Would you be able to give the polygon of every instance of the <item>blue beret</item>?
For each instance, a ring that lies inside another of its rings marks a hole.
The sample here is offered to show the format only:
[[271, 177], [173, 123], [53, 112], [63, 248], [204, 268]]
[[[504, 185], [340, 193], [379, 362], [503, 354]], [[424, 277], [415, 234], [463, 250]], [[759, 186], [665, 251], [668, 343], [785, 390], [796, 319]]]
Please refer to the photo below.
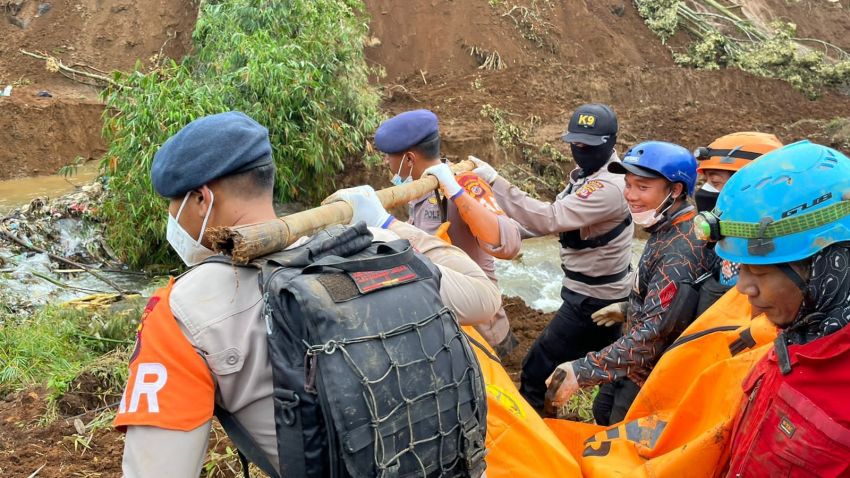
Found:
[[155, 154], [151, 172], [151, 180], [157, 193], [168, 198], [182, 197], [188, 192], [221, 177], [242, 172], [272, 163], [271, 148], [267, 129], [243, 113], [234, 111], [206, 116], [191, 122], [166, 141]]
[[421, 109], [419, 110], [407, 111], [387, 120], [380, 125], [375, 134], [375, 146], [379, 151], [390, 154], [400, 153], [438, 135], [438, 123], [437, 116], [429, 110]]

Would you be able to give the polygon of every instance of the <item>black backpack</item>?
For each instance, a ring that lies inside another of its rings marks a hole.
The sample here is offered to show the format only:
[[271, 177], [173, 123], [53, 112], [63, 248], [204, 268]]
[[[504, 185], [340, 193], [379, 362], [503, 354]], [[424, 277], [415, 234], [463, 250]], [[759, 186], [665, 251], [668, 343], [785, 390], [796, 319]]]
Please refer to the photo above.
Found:
[[[443, 305], [439, 293], [440, 271], [405, 240], [377, 244], [363, 223], [348, 227], [337, 226], [321, 232], [303, 246], [261, 258], [251, 264], [261, 269], [260, 282], [264, 297], [270, 359], [273, 371], [275, 420], [281, 474], [285, 477], [479, 477], [485, 469], [486, 399], [479, 363], [452, 312]], [[228, 413], [217, 408], [217, 416], [238, 448], [270, 476], [277, 476], [266, 458]]]

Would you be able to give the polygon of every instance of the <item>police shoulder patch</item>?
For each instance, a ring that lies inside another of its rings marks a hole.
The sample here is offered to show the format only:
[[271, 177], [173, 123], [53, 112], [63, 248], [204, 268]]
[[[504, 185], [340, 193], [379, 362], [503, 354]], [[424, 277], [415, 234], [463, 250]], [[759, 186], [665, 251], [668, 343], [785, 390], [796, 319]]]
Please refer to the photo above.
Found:
[[590, 180], [578, 189], [575, 194], [582, 199], [586, 199], [592, 195], [596, 191], [604, 188], [604, 183], [598, 180]]

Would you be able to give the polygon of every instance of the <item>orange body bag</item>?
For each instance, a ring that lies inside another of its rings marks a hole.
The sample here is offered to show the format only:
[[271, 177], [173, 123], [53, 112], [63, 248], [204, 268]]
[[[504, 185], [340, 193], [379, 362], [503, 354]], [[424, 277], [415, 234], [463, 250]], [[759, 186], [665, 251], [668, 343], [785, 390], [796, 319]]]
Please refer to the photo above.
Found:
[[692, 324], [666, 352], [653, 370], [622, 423], [608, 427], [576, 423], [563, 420], [546, 420], [580, 464], [583, 475], [589, 477], [635, 476], [648, 477], [715, 476], [720, 473], [728, 460], [732, 425], [743, 399], [742, 383], [751, 369], [770, 349], [776, 334], [775, 328], [763, 315], [751, 320], [748, 299], [734, 289], [728, 292]]

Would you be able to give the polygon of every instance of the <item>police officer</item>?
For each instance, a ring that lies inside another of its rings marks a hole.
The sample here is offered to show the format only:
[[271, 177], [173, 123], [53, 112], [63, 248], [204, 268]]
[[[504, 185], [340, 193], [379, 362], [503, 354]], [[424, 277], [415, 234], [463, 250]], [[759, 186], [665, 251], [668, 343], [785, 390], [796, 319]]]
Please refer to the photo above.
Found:
[[[481, 267], [493, 283], [497, 284], [493, 257], [504, 259], [513, 258], [519, 251], [521, 244], [519, 225], [503, 214], [490, 192], [489, 185], [472, 173], [461, 174], [456, 179], [440, 156], [440, 140], [437, 116], [431, 111], [422, 109], [402, 113], [382, 123], [375, 133], [375, 147], [385, 154], [384, 162], [393, 174], [391, 182], [397, 186], [421, 178], [423, 174], [433, 174], [441, 181], [443, 195], [432, 192], [409, 203], [409, 219], [412, 224], [425, 231], [445, 238], [465, 252]], [[489, 323], [475, 327], [502, 358], [509, 355], [518, 342], [512, 332], [505, 312], [501, 307]]]
[[[235, 226], [272, 220], [276, 217], [272, 205], [275, 171], [267, 129], [240, 112], [229, 112], [204, 117], [192, 122], [164, 143], [155, 156], [151, 176], [155, 191], [169, 200], [167, 242], [188, 266], [199, 265], [154, 294], [145, 311], [130, 365], [130, 376], [114, 425], [126, 430], [123, 470], [127, 477], [198, 477], [208, 443], [214, 404], [230, 412], [277, 470], [279, 445], [276, 438], [272, 378], [261, 298], [255, 270], [202, 261], [213, 254], [205, 233], [213, 227]], [[345, 191], [338, 199], [347, 201], [354, 208], [354, 221], [365, 221], [376, 234], [376, 239], [404, 238], [436, 264], [442, 275], [440, 294], [445, 305], [465, 324], [489, 320], [500, 306], [500, 292], [480, 269], [462, 251], [391, 217], [368, 188]]]
[[610, 304], [623, 301], [628, 297], [632, 282], [630, 263], [633, 227], [625, 199], [623, 177], [608, 171], [608, 165], [620, 163], [615, 150], [618, 128], [617, 117], [610, 107], [600, 104], [586, 104], [576, 109], [562, 139], [569, 144], [577, 166], [569, 175], [569, 183], [552, 204], [536, 200], [508, 182], [486, 163], [476, 158], [478, 166], [475, 172], [491, 184], [497, 200], [508, 216], [520, 223], [524, 229], [524, 238], [559, 233], [561, 262], [565, 274], [561, 292], [563, 302], [555, 317], [533, 344], [523, 362], [520, 392], [538, 411], [542, 411], [546, 389], [545, 381], [559, 363], [581, 357], [589, 351], [601, 349], [618, 338], [619, 332], [616, 327], [600, 327], [591, 320], [591, 313]]
[[629, 315], [626, 321], [625, 335], [601, 350], [588, 353], [585, 357], [562, 363], [547, 381], [556, 406], [565, 403], [578, 388], [602, 385], [594, 407], [594, 416], [599, 424], [605, 425], [621, 421], [639, 389], [663, 351], [674, 339], [663, 325], [662, 320], [684, 282], [692, 282], [713, 268], [716, 257], [703, 240], [697, 240], [692, 220], [697, 213], [687, 198], [694, 193], [697, 163], [692, 153], [679, 145], [656, 141], [639, 143], [627, 152], [622, 162], [608, 164], [608, 172], [625, 175], [625, 197], [634, 222], [651, 234], [640, 260], [634, 288], [629, 297]]

